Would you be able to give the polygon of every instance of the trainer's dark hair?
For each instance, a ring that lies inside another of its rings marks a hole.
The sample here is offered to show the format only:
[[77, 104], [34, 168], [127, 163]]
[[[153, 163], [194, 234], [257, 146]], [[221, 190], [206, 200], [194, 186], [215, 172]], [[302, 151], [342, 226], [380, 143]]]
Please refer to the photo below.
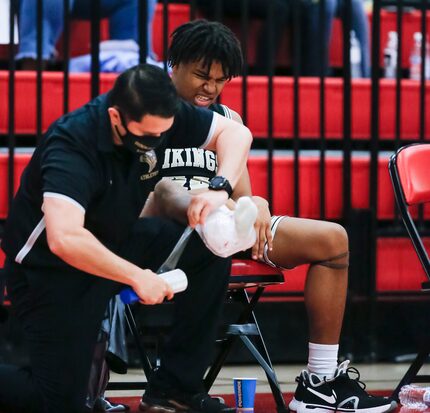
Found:
[[161, 69], [155, 66], [147, 64], [141, 64], [128, 69], [118, 76], [110, 93], [110, 102], [112, 106], [117, 106], [123, 115], [130, 120], [140, 121], [143, 116], [147, 114], [167, 118], [174, 116], [178, 110], [179, 100], [176, 90], [168, 74]]
[[204, 66], [210, 70], [213, 61], [221, 63], [223, 71], [225, 77], [229, 79], [240, 75], [242, 71], [243, 61], [241, 47], [239, 41], [235, 35], [231, 30], [221, 23], [202, 19], [198, 19], [184, 24], [178, 27], [171, 35], [172, 40], [168, 55], [168, 62], [171, 67], [177, 66], [181, 63], [188, 63], [202, 60]]

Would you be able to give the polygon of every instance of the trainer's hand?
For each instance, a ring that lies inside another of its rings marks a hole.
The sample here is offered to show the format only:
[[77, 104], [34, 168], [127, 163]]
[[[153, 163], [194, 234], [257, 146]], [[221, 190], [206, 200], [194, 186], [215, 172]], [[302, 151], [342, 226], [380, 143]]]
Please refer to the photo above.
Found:
[[204, 224], [205, 220], [209, 213], [224, 204], [225, 204], [228, 199], [228, 195], [226, 191], [222, 190], [218, 191], [210, 190], [206, 191], [196, 195], [193, 195], [187, 211], [188, 220], [190, 227], [195, 228], [199, 224]]
[[263, 259], [264, 247], [265, 243], [268, 242], [268, 249], [272, 251], [273, 245], [273, 237], [271, 231], [271, 214], [268, 205], [267, 201], [262, 198], [254, 196], [253, 200], [257, 206], [258, 210], [258, 214], [257, 219], [254, 225], [256, 232], [257, 238], [256, 242], [252, 248], [252, 259]]
[[174, 294], [170, 286], [160, 277], [156, 274], [150, 270], [146, 269], [147, 270], [142, 270], [142, 273], [137, 275], [135, 281], [132, 286], [131, 286], [136, 293], [139, 297], [142, 304], [151, 305], [158, 304], [163, 302], [166, 297], [169, 300], [173, 298]]

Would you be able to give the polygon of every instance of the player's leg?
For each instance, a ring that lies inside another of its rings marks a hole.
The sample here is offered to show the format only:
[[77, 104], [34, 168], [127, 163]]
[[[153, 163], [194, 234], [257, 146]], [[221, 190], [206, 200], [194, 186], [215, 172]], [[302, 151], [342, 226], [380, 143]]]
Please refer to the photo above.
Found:
[[268, 252], [269, 259], [274, 263], [285, 268], [291, 268], [304, 264], [310, 264], [305, 285], [305, 301], [309, 318], [310, 341], [316, 343], [333, 344], [338, 343], [341, 329], [345, 305], [348, 275], [348, 239], [346, 231], [338, 224], [322, 221], [290, 217], [286, 217], [279, 222], [273, 242], [273, 250]]
[[338, 366], [338, 346], [345, 306], [348, 274], [348, 238], [345, 230], [339, 224], [314, 220], [286, 217], [280, 221], [275, 233], [272, 251], [268, 251], [267, 256], [273, 262], [288, 269], [303, 264], [310, 264], [305, 285], [305, 302], [308, 314], [310, 339], [309, 348], [309, 357], [307, 369], [302, 371], [297, 379], [298, 386], [293, 399], [289, 406], [291, 410], [300, 412], [331, 411], [344, 408], [351, 412], [378, 413], [389, 411], [395, 408], [395, 403], [386, 398], [369, 396], [360, 386], [357, 380], [349, 377], [348, 360]]

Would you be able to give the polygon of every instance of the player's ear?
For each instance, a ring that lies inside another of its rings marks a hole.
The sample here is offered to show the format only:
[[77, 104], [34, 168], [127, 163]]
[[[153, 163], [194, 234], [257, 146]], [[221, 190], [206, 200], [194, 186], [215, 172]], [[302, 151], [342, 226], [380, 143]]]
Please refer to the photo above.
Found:
[[176, 76], [178, 71], [178, 65], [173, 65], [171, 69], [172, 69], [172, 76]]

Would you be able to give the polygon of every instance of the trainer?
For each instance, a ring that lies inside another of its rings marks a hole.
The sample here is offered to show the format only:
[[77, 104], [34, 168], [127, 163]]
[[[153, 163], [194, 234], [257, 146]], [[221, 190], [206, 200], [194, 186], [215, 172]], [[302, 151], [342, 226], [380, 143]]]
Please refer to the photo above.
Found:
[[[144, 304], [156, 304], [173, 297], [171, 288], [153, 272], [164, 261], [184, 229], [180, 225], [161, 218], [139, 218], [144, 203], [157, 182], [160, 165], [157, 161], [167, 148], [201, 147], [217, 151], [221, 184], [193, 198], [188, 210], [189, 223], [193, 226], [203, 222], [209, 212], [226, 202], [244, 168], [251, 141], [249, 129], [209, 111], [196, 108], [179, 100], [169, 77], [161, 69], [148, 65], [140, 65], [126, 71], [118, 77], [112, 90], [53, 123], [36, 149], [23, 175], [7, 221], [2, 247], [6, 254], [7, 285], [13, 308], [22, 324], [30, 355], [30, 367], [0, 366], [0, 408], [1, 412], [83, 412], [90, 368], [96, 337], [109, 299], [125, 284], [133, 288]], [[189, 278], [189, 289], [177, 296], [174, 326], [161, 355], [162, 366], [157, 376], [163, 384], [182, 391], [181, 401], [195, 411], [229, 411], [202, 391], [202, 378], [211, 358], [215, 342], [217, 325], [228, 282], [229, 260], [212, 256], [196, 235], [191, 241], [179, 264]]]

